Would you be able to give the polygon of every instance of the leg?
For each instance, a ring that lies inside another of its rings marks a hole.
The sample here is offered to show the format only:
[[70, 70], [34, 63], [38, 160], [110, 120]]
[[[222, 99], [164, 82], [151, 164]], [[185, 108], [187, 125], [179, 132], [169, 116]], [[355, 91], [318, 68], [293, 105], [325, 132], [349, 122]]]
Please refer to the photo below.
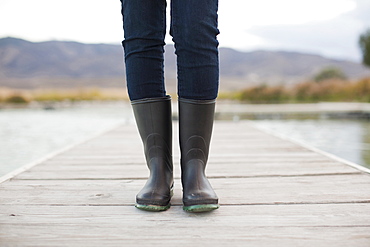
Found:
[[218, 42], [216, 38], [218, 33], [217, 24], [217, 14], [218, 0], [172, 0], [171, 16], [172, 20], [171, 25], [171, 34], [175, 43], [177, 57], [178, 69], [179, 121], [182, 181], [183, 189], [183, 198], [184, 210], [192, 212], [201, 212], [213, 210], [219, 208], [217, 195], [215, 193], [205, 174], [205, 170], [207, 162], [214, 118], [215, 101], [218, 91], [219, 72], [218, 51]]
[[175, 45], [175, 52], [177, 56], [178, 78], [178, 96], [181, 98], [201, 100], [209, 100], [217, 98], [219, 79], [218, 42], [216, 37], [219, 32], [217, 28], [217, 20], [218, 0], [171, 0], [171, 27], [170, 32], [173, 38]]
[[171, 98], [165, 96], [163, 72], [163, 60], [165, 28], [165, 16], [166, 0], [121, 0], [122, 4], [123, 25], [125, 34], [125, 39], [123, 45], [125, 53], [127, 85], [137, 126], [143, 143], [145, 156], [147, 165], [150, 171], [150, 175], [146, 183], [140, 192], [136, 195], [136, 207], [140, 209], [151, 211], [162, 211], [170, 208], [170, 200], [172, 195], [173, 179], [172, 148], [172, 139]]
[[125, 38], [122, 43], [125, 51], [126, 75], [128, 92], [131, 100], [136, 100], [144, 98], [159, 97], [163, 97], [166, 95], [164, 85], [163, 60], [164, 47], [165, 43], [164, 41], [166, 28], [166, 0], [121, 0], [122, 6], [122, 11], [124, 34]]

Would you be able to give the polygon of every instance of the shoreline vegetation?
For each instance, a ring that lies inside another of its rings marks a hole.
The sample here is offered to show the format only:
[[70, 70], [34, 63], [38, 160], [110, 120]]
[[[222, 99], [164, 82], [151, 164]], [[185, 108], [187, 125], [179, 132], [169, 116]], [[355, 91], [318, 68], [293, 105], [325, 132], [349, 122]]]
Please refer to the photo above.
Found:
[[[218, 100], [226, 100], [235, 101], [239, 103], [260, 104], [306, 103], [331, 102], [370, 102], [370, 77], [366, 77], [355, 81], [350, 81], [343, 79], [331, 79], [320, 81], [309, 81], [287, 86], [281, 85], [260, 85], [246, 88], [241, 90], [229, 92], [220, 92]], [[24, 106], [34, 102], [43, 103], [71, 102], [86, 101], [113, 101], [128, 100], [127, 92], [125, 88], [90, 88], [75, 88], [61, 89], [57, 88], [49, 89], [26, 89], [0, 88], [0, 105], [13, 105]]]
[[67, 102], [92, 101], [115, 101], [128, 100], [127, 91], [123, 88], [108, 88], [86, 87], [81, 88], [62, 88], [40, 89], [24, 89], [4, 88], [0, 88], [0, 105], [27, 105], [35, 102], [48, 104], [51, 103]]
[[307, 103], [330, 102], [359, 102], [370, 103], [370, 77], [364, 78], [354, 81], [350, 81], [339, 79], [331, 79], [320, 81], [308, 81], [288, 86], [278, 85], [274, 86], [264, 85], [260, 85], [244, 89], [237, 92], [221, 92], [219, 96], [220, 99], [232, 99], [243, 103], [258, 104], [272, 104], [295, 103]]

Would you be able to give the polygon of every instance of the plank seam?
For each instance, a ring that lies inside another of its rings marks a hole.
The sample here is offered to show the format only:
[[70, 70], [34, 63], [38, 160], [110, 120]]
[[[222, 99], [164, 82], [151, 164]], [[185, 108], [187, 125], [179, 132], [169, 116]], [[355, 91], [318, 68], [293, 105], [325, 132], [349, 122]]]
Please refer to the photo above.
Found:
[[[370, 204], [370, 200], [363, 200], [361, 201], [354, 201], [348, 202], [344, 201], [334, 202], [316, 202], [294, 203], [250, 203], [228, 204], [220, 203], [221, 206], [226, 207], [250, 206], [288, 206], [311, 205], [342, 205], [349, 204], [347, 205], [366, 204]], [[15, 206], [22, 206], [26, 205], [28, 206], [57, 207], [112, 207], [129, 206], [133, 206], [136, 204], [132, 203], [111, 204], [113, 203], [109, 204], [18, 204]], [[171, 208], [172, 206], [174, 207], [183, 206], [183, 204], [179, 203], [171, 203]], [[6, 206], [11, 204], [1, 204], [0, 202], [0, 206]]]
[[[240, 176], [207, 176], [207, 178], [212, 179], [216, 179], [249, 178], [258, 178], [279, 177], [308, 177], [329, 176], [351, 175], [361, 175], [364, 173], [360, 172], [349, 172], [345, 173], [331, 173], [311, 174], [307, 174], [285, 175], [262, 175]], [[124, 181], [125, 180], [146, 180], [149, 178], [145, 177], [130, 177], [126, 178], [49, 178], [51, 179], [45, 178], [15, 178], [11, 180], [24, 181], [57, 181], [62, 180], [60, 181], [78, 180], [89, 181], [89, 180], [93, 181], [106, 180], [116, 180], [116, 181], [120, 180]], [[181, 178], [176, 176], [175, 179], [179, 179]]]
[[[322, 201], [316, 202], [282, 202], [260, 203], [245, 203], [227, 204], [219, 203], [221, 207], [226, 207], [249, 206], [262, 206], [264, 205], [269, 206], [273, 206], [296, 205], [331, 205], [354, 204], [369, 204], [370, 200], [360, 200], [356, 201], [339, 201], [335, 202], [331, 201], [326, 202]], [[17, 204], [17, 206], [25, 205], [30, 206], [48, 206], [63, 207], [61, 206], [70, 207], [110, 207], [115, 206], [113, 207], [120, 206], [124, 207], [128, 206], [133, 207], [135, 203], [119, 203], [115, 204], [113, 203], [107, 204], [109, 203], [105, 204]], [[183, 204], [181, 203], [171, 203], [171, 206], [183, 206]], [[1, 205], [10, 205], [8, 204], [0, 204]]]

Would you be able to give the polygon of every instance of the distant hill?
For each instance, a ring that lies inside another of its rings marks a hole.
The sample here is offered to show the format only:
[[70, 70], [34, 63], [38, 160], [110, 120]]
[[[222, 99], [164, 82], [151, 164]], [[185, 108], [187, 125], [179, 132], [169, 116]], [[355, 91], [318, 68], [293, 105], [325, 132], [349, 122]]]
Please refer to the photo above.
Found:
[[[58, 41], [51, 41], [35, 43], [20, 39], [8, 37], [0, 39], [0, 86], [20, 88], [51, 87], [85, 87], [89, 86], [110, 87], [124, 87], [124, 74], [123, 53], [121, 45], [103, 44], [86, 44], [74, 42]], [[327, 58], [317, 55], [283, 51], [262, 51], [242, 52], [227, 48], [220, 48], [220, 63], [221, 89], [227, 90], [243, 88], [260, 83], [274, 84], [279, 83], [294, 83], [309, 79], [324, 67], [333, 66], [340, 68], [351, 80], [370, 75], [370, 70], [358, 63]], [[165, 68], [168, 88], [175, 90], [176, 66], [176, 59], [173, 45], [166, 45]]]

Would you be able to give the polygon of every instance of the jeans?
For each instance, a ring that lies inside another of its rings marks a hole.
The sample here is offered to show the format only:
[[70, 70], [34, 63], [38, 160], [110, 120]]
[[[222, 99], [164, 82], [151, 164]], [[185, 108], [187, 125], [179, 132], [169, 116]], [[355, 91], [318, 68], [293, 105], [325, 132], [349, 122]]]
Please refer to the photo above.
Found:
[[[219, 79], [218, 41], [216, 37], [218, 33], [217, 22], [218, 0], [171, 0], [171, 19], [170, 34], [175, 45], [175, 52], [177, 59], [178, 96], [185, 99], [206, 100], [216, 99], [218, 93]], [[127, 86], [130, 99], [134, 100], [146, 98], [164, 97], [166, 94], [164, 82], [164, 50], [166, 30], [166, 0], [121, 0], [123, 21], [124, 37], [123, 45], [125, 56]]]

